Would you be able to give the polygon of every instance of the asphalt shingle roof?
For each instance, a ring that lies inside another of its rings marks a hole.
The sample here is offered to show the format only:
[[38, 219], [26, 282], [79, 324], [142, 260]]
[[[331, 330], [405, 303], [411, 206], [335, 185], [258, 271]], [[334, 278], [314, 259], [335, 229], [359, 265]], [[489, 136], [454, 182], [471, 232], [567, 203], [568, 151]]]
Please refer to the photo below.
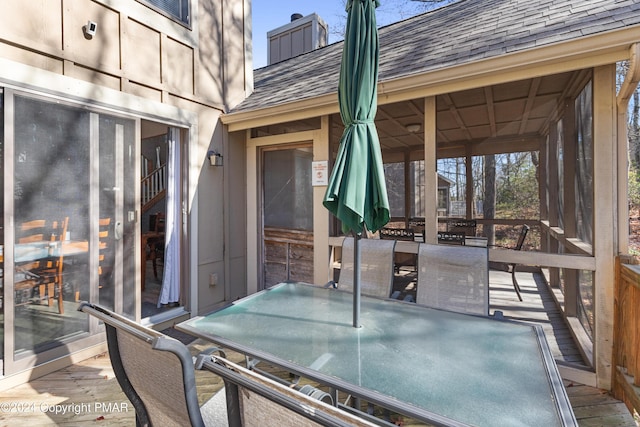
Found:
[[[452, 4], [379, 29], [380, 49], [379, 82], [418, 74], [511, 53], [640, 24], [640, 0], [461, 0]], [[342, 41], [320, 49], [254, 71], [254, 92], [231, 112], [239, 112], [265, 108], [337, 92], [342, 48]]]

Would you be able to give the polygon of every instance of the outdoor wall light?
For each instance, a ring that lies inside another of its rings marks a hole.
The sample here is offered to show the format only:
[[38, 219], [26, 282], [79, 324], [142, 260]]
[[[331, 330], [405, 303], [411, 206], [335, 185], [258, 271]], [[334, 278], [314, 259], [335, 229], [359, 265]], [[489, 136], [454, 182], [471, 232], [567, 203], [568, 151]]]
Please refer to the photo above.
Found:
[[95, 36], [97, 29], [97, 23], [90, 20], [82, 28], [83, 32], [86, 38], [90, 40], [91, 39]]
[[411, 133], [415, 133], [419, 131], [421, 129], [421, 125], [416, 123], [412, 123], [414, 124], [410, 124], [406, 125], [406, 130]]
[[221, 154], [215, 151], [210, 151], [206, 154], [210, 162], [211, 166], [222, 166], [223, 164], [223, 158]]

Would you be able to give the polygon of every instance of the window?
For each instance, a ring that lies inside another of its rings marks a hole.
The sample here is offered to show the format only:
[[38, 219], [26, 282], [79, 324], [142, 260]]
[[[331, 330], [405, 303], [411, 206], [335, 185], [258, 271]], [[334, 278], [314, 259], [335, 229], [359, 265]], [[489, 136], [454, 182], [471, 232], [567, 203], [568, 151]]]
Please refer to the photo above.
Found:
[[183, 24], [190, 25], [189, 0], [137, 0], [142, 3], [146, 4], [157, 11], [177, 20]]

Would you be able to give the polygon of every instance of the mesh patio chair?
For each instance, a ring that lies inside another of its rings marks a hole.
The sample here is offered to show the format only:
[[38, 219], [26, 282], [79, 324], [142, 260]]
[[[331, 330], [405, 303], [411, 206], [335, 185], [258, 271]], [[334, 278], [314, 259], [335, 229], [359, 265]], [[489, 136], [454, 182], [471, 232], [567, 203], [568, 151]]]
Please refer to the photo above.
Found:
[[254, 426], [303, 427], [322, 426], [341, 426], [372, 427], [377, 425], [363, 418], [353, 415], [348, 412], [309, 396], [294, 388], [286, 386], [280, 383], [246, 369], [223, 358], [207, 354], [199, 357], [196, 366], [200, 369], [206, 369], [220, 376], [224, 379], [227, 406], [228, 422], [229, 427]]
[[437, 232], [438, 239], [438, 243], [444, 244], [455, 245], [465, 245], [465, 240], [466, 236], [464, 232]]
[[488, 252], [486, 248], [460, 246], [425, 244], [420, 244], [418, 256], [418, 266], [417, 303], [431, 307], [471, 314], [477, 314], [487, 316], [489, 312], [489, 291]]
[[[505, 271], [511, 274], [512, 282], [515, 291], [519, 300], [523, 301], [521, 294], [521, 290], [518, 283], [516, 276], [516, 271], [517, 263], [510, 263], [510, 264], [495, 262], [490, 262], [491, 268], [503, 271]], [[490, 247], [497, 247], [519, 251], [522, 250], [523, 245], [530, 228], [527, 224], [524, 224], [521, 229], [518, 239], [515, 246], [513, 247], [500, 246], [496, 245]]]
[[448, 232], [461, 232], [468, 236], [475, 236], [477, 227], [477, 221], [468, 219], [449, 219], [446, 223]]
[[[392, 240], [370, 239], [360, 239], [361, 261], [360, 267], [361, 271], [361, 293], [364, 295], [382, 298], [389, 298], [392, 291], [394, 275], [394, 252], [396, 241]], [[337, 289], [353, 292], [354, 258], [354, 240], [351, 236], [344, 239], [342, 247], [342, 257], [339, 279]]]
[[[416, 241], [417, 236], [413, 229], [409, 228], [383, 228], [379, 230], [380, 239], [384, 240], [407, 241]], [[417, 255], [415, 254], [400, 253], [396, 252], [394, 255], [394, 267], [395, 273], [400, 273], [400, 267], [410, 267], [415, 271], [417, 271]], [[424, 236], [419, 236], [420, 240], [422, 240]]]
[[77, 309], [97, 318], [105, 324], [110, 359], [117, 379], [123, 391], [135, 408], [137, 426], [205, 426], [204, 419], [211, 420], [211, 425], [216, 426], [226, 423], [225, 407], [204, 403], [202, 412], [199, 406], [196, 392], [195, 371], [192, 357], [186, 346], [176, 339], [140, 325], [101, 306], [84, 302]]

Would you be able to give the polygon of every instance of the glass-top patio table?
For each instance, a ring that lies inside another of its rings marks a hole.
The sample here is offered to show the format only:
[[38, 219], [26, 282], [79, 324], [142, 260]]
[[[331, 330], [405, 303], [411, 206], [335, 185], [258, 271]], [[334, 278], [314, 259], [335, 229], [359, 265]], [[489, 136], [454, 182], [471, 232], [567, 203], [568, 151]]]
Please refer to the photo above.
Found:
[[240, 300], [206, 316], [194, 318], [178, 325], [178, 329], [249, 356], [257, 358], [399, 413], [436, 425], [517, 426], [548, 426], [577, 425], [560, 377], [540, 325], [473, 316], [428, 308], [415, 304], [363, 296], [361, 302], [361, 328], [352, 327], [352, 294], [299, 283], [283, 283]]

